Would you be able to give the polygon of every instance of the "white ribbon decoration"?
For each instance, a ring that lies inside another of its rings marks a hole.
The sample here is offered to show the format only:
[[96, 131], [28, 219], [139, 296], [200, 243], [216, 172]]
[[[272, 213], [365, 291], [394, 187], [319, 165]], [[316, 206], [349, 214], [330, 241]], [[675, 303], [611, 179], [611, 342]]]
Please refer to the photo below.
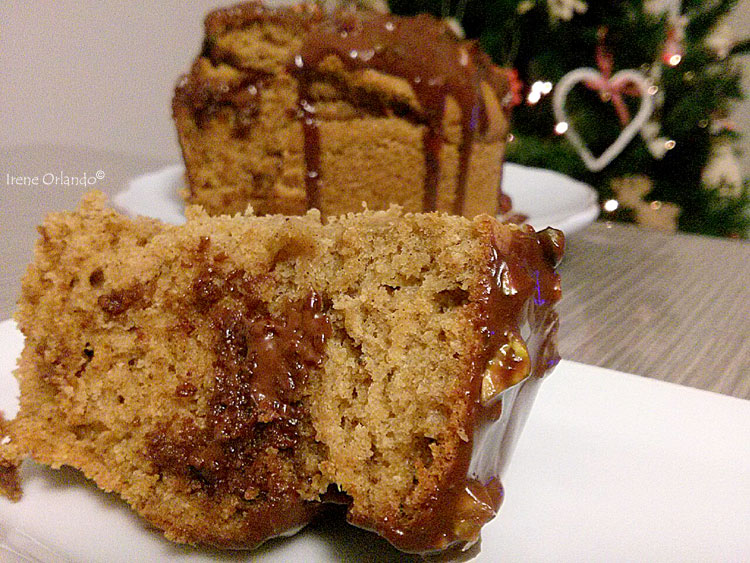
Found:
[[610, 84], [626, 83], [635, 85], [641, 95], [641, 104], [634, 118], [623, 129], [613, 144], [608, 147], [599, 157], [594, 157], [580, 136], [569, 121], [564, 109], [565, 100], [573, 87], [583, 82], [604, 81], [605, 77], [597, 70], [592, 68], [580, 68], [567, 73], [556, 85], [553, 96], [553, 106], [554, 116], [557, 123], [565, 122], [568, 126], [564, 134], [574, 146], [588, 169], [593, 172], [601, 171], [614, 160], [640, 131], [653, 112], [653, 100], [648, 91], [651, 84], [647, 78], [635, 70], [623, 70], [614, 74], [609, 81]]

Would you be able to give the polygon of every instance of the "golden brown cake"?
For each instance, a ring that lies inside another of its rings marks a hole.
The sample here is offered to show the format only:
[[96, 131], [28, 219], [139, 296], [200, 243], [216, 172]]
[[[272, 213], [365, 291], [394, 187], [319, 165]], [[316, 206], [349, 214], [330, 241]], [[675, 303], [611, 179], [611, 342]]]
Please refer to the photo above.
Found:
[[102, 195], [93, 193], [73, 212], [51, 214], [40, 228], [34, 261], [25, 276], [16, 319], [26, 341], [16, 374], [21, 392], [18, 417], [0, 424], [0, 491], [18, 497], [14, 468], [25, 456], [56, 468], [66, 464], [79, 469], [105, 491], [114, 491], [172, 541], [250, 549], [268, 538], [303, 527], [327, 502], [345, 503], [349, 522], [376, 532], [404, 551], [425, 553], [477, 541], [481, 527], [495, 515], [503, 496], [499, 476], [541, 377], [557, 363], [555, 306], [561, 291], [554, 269], [562, 254], [562, 234], [550, 229], [538, 233], [481, 215], [472, 220], [445, 214], [406, 214], [396, 208], [345, 215], [321, 224], [318, 210], [298, 217], [209, 216], [199, 208], [188, 209], [188, 223], [175, 227], [145, 218], [131, 220], [106, 207]]
[[508, 106], [512, 97], [508, 77], [472, 42], [459, 40], [443, 22], [427, 15], [408, 17], [362, 12], [326, 14], [306, 3], [290, 8], [269, 8], [255, 2], [214, 11], [206, 17], [203, 50], [176, 89], [173, 111], [187, 172], [187, 202], [200, 204], [211, 214], [243, 212], [249, 203], [257, 213], [303, 214], [307, 209], [318, 208], [325, 216], [360, 211], [364, 200], [370, 209], [386, 209], [395, 202], [408, 211], [442, 210], [471, 217], [483, 212], [492, 215], [509, 211], [511, 201], [500, 192], [501, 166], [509, 128]]

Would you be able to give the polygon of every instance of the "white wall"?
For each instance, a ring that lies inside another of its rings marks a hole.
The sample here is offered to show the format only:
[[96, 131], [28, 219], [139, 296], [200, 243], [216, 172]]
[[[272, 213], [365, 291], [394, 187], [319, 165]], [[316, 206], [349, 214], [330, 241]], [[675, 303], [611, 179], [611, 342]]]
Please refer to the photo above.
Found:
[[[117, 2], [110, 0], [6, 1], [0, 3], [0, 146], [36, 143], [68, 144], [115, 150], [127, 153], [177, 161], [179, 157], [170, 111], [171, 95], [178, 75], [186, 70], [201, 46], [203, 16], [210, 9], [234, 0], [211, 0], [144, 2]], [[750, 35], [750, 0], [742, 0], [729, 22], [738, 36]], [[750, 101], [734, 113], [741, 130], [749, 136], [745, 141], [745, 171], [750, 173]], [[750, 57], [746, 57], [745, 84], [750, 94]]]
[[233, 0], [211, 0], [143, 2], [129, 2], [106, 0], [39, 0], [0, 2], [0, 146], [34, 143], [70, 144], [122, 151], [127, 153], [176, 160], [179, 156], [171, 115], [170, 103], [174, 86], [180, 73], [185, 72], [201, 47], [204, 13], [217, 6], [229, 4]]

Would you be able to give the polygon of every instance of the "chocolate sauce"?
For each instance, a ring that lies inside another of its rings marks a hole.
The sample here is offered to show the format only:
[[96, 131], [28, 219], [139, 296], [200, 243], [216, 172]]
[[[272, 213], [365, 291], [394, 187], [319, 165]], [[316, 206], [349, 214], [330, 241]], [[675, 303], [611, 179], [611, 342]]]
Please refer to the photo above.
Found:
[[132, 307], [142, 308], [148, 305], [144, 301], [144, 286], [136, 283], [133, 287], [114, 290], [107, 294], [98, 297], [97, 303], [102, 310], [109, 315], [116, 316], [123, 314]]
[[421, 119], [426, 127], [423, 136], [425, 168], [423, 211], [434, 211], [437, 206], [437, 195], [440, 178], [440, 154], [443, 144], [443, 122], [448, 95], [457, 101], [461, 112], [461, 141], [459, 147], [459, 168], [453, 212], [460, 215], [463, 210], [468, 169], [474, 135], [488, 126], [480, 84], [484, 80], [494, 88], [499, 98], [503, 97], [508, 84], [500, 85], [496, 76], [486, 80], [491, 74], [486, 58], [482, 57], [474, 44], [461, 41], [440, 21], [426, 14], [405, 18], [391, 15], [340, 13], [311, 29], [288, 69], [299, 81], [299, 104], [304, 121], [306, 171], [306, 185], [309, 205], [319, 204], [320, 178], [320, 143], [314, 111], [314, 101], [310, 96], [309, 85], [320, 77], [318, 70], [320, 63], [330, 55], [336, 55], [349, 70], [372, 69], [407, 80], [415, 93], [421, 109]]
[[[423, 139], [424, 175], [422, 211], [436, 211], [441, 174], [441, 154], [444, 142], [443, 122], [449, 95], [458, 104], [461, 116], [460, 121], [459, 164], [452, 213], [461, 215], [464, 209], [470, 161], [475, 135], [487, 133], [489, 122], [481, 85], [486, 83], [501, 102], [509, 91], [508, 78], [495, 67], [476, 42], [459, 40], [443, 22], [425, 14], [409, 17], [361, 12], [341, 11], [327, 16], [310, 4], [283, 8], [266, 7], [258, 1], [212, 12], [205, 21], [206, 41], [196, 65], [208, 61], [215, 66], [225, 62], [240, 71], [242, 77], [229, 80], [220, 78], [203, 78], [199, 68], [195, 68], [177, 85], [175, 103], [192, 107], [199, 128], [223, 106], [233, 106], [237, 111], [234, 134], [244, 136], [259, 114], [260, 91], [274, 75], [246, 68], [229, 53], [222, 53], [216, 46], [216, 37], [226, 32], [263, 22], [275, 23], [303, 34], [303, 46], [291, 58], [287, 69], [298, 81], [298, 114], [302, 124], [307, 208], [319, 208], [322, 181], [320, 136], [311, 85], [324, 76], [318, 67], [327, 56], [336, 55], [348, 70], [372, 69], [408, 81], [418, 101], [419, 112], [408, 111], [409, 118], [424, 126]], [[510, 209], [508, 197], [498, 189], [497, 212], [504, 213]]]
[[305, 175], [306, 201], [307, 209], [320, 208], [321, 165], [320, 146], [320, 134], [314, 106], [311, 102], [308, 89], [309, 85], [306, 81], [300, 81], [298, 85], [298, 93], [303, 132], [303, 147], [305, 158]]
[[[559, 231], [550, 228], [536, 234], [530, 226], [523, 226], [517, 235], [501, 240], [493, 237], [490, 273], [483, 297], [480, 330], [485, 339], [484, 354], [471, 384], [481, 389], [483, 377], [491, 359], [509, 340], [522, 341], [521, 328], [526, 325], [531, 332], [526, 339], [530, 371], [528, 377], [500, 394], [499, 403], [481, 402], [481, 393], [475, 390], [474, 443], [464, 451], [468, 479], [492, 488], [497, 487], [512, 449], [527, 417], [541, 378], [561, 360], [556, 345], [557, 340], [558, 318], [554, 307], [561, 297], [560, 276], [553, 270], [560, 262], [564, 248], [564, 235]], [[499, 507], [501, 497], [494, 506], [496, 511]]]
[[[484, 339], [483, 354], [474, 367], [468, 392], [473, 401], [472, 425], [466, 430], [473, 439], [463, 443], [441, 489], [434, 494], [432, 502], [423, 508], [423, 517], [406, 531], [385, 522], [376, 530], [401, 550], [418, 553], [441, 550], [476, 540], [482, 525], [494, 517], [503, 499], [503, 490], [500, 478], [515, 442], [522, 428], [541, 379], [560, 359], [556, 349], [557, 317], [554, 307], [560, 297], [560, 278], [554, 271], [562, 256], [565, 241], [561, 232], [550, 228], [537, 234], [526, 225], [518, 235], [502, 240], [493, 237], [487, 280], [478, 299], [480, 310], [478, 328]], [[501, 418], [495, 404], [483, 404], [481, 398], [482, 379], [488, 364], [499, 348], [508, 341], [508, 329], [520, 339], [521, 325], [529, 325], [531, 332], [527, 342], [531, 366], [530, 376], [504, 393]]]
[[[508, 195], [501, 191], [499, 191], [498, 198], [498, 214], [503, 215], [511, 211], [512, 207], [512, 203], [511, 199]], [[520, 224], [526, 221], [527, 217], [525, 215], [517, 214], [512, 218], [518, 220], [511, 220], [506, 222], [514, 222]]]
[[[298, 493], [300, 476], [293, 469], [299, 462], [296, 448], [310, 416], [301, 402], [301, 392], [310, 370], [319, 369], [325, 359], [326, 341], [331, 331], [329, 320], [323, 312], [323, 299], [314, 291], [302, 300], [281, 301], [272, 312], [259, 294], [260, 279], [248, 275], [242, 270], [222, 271], [216, 257], [209, 259], [210, 240], [203, 238], [195, 252], [194, 261], [204, 261], [188, 295], [190, 306], [182, 313], [211, 332], [215, 354], [212, 385], [207, 391], [207, 412], [200, 420], [186, 417], [163, 423], [147, 436], [146, 454], [160, 473], [182, 478], [188, 487], [204, 491], [207, 501], [220, 503], [225, 494], [258, 502], [237, 508], [257, 515], [242, 519], [247, 541], [233, 547], [251, 547], [266, 539], [307, 523], [320, 504], [302, 501]], [[188, 400], [197, 393], [200, 382], [187, 373], [173, 391], [177, 398]]]
[[564, 248], [564, 235], [560, 231], [549, 228], [536, 234], [530, 226], [523, 226], [521, 235], [512, 237], [507, 242], [494, 240], [494, 251], [491, 258], [492, 282], [488, 288], [484, 305], [485, 324], [482, 328], [486, 339], [485, 351], [488, 360], [499, 347], [501, 335], [495, 324], [496, 319], [512, 327], [520, 339], [520, 327], [524, 320], [531, 324], [532, 334], [526, 339], [529, 355], [532, 359], [531, 375], [540, 377], [560, 360], [554, 345], [556, 337], [553, 330], [557, 324], [557, 317], [553, 307], [559, 300], [561, 295], [560, 277], [554, 270], [561, 259]]

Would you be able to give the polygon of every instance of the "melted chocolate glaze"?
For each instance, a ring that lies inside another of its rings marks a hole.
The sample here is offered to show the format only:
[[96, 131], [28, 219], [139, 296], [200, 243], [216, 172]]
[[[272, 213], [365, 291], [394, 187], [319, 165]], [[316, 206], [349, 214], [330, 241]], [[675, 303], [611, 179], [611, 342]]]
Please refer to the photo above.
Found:
[[[473, 42], [459, 40], [443, 22], [425, 14], [413, 17], [403, 17], [365, 12], [340, 12], [328, 16], [307, 4], [284, 9], [265, 7], [258, 1], [213, 12], [206, 19], [206, 39], [202, 55], [215, 65], [222, 62], [233, 63], [213, 48], [214, 38], [223, 32], [266, 21], [299, 30], [304, 36], [302, 48], [291, 57], [287, 70], [297, 79], [299, 116], [303, 125], [306, 199], [308, 208], [319, 208], [321, 181], [320, 134], [310, 85], [323, 77], [318, 65], [329, 55], [336, 55], [349, 70], [371, 69], [406, 80], [413, 89], [420, 107], [418, 112], [407, 111], [408, 117], [425, 126], [423, 137], [425, 176], [423, 184], [423, 211], [435, 211], [441, 172], [441, 151], [444, 143], [443, 122], [448, 96], [457, 102], [461, 115], [461, 139], [459, 145], [459, 165], [452, 213], [463, 214], [469, 166], [475, 136], [486, 132], [489, 124], [481, 83], [487, 84], [502, 102], [509, 90], [508, 79]], [[219, 80], [201, 80], [195, 69], [177, 85], [175, 101], [193, 108], [199, 126], [222, 106], [231, 105], [239, 110], [235, 133], [240, 137], [257, 116], [259, 94], [269, 76], [249, 69], [240, 69], [245, 74], [242, 79], [231, 82]], [[510, 208], [509, 198], [498, 189], [497, 213], [506, 213]]]
[[335, 54], [349, 70], [372, 69], [407, 80], [414, 91], [420, 106], [425, 127], [423, 139], [425, 168], [423, 211], [435, 211], [437, 203], [437, 192], [440, 179], [440, 154], [443, 143], [443, 123], [447, 97], [455, 99], [461, 110], [460, 164], [453, 213], [462, 214], [469, 163], [474, 134], [487, 129], [487, 114], [480, 85], [483, 80], [496, 89], [497, 97], [502, 98], [507, 88], [491, 70], [487, 58], [471, 43], [460, 41], [442, 22], [426, 14], [405, 18], [390, 15], [341, 13], [310, 30], [299, 53], [295, 55], [289, 70], [299, 81], [299, 102], [305, 122], [305, 156], [308, 174], [306, 179], [309, 205], [316, 205], [320, 187], [320, 145], [314, 110], [314, 102], [309, 95], [309, 85], [318, 78], [318, 67], [327, 56]]
[[[560, 262], [564, 248], [564, 235], [559, 231], [550, 228], [536, 234], [530, 226], [524, 226], [520, 234], [509, 239], [508, 244], [493, 237], [487, 279], [478, 300], [479, 305], [478, 328], [483, 337], [483, 354], [475, 364], [467, 393], [472, 399], [472, 423], [467, 433], [474, 439], [462, 443], [452, 467], [443, 480], [443, 484], [422, 511], [422, 517], [407, 530], [387, 521], [381, 523], [374, 529], [401, 550], [416, 553], [428, 553], [476, 541], [481, 527], [495, 516], [503, 499], [503, 490], [500, 477], [514, 443], [528, 414], [541, 378], [559, 362], [556, 344], [558, 318], [554, 308], [561, 295], [560, 279], [553, 269]], [[521, 326], [527, 324], [532, 332], [526, 341], [531, 362], [530, 377], [519, 383], [507, 405], [510, 410], [500, 419], [499, 404], [482, 404], [480, 392], [484, 373], [491, 358], [508, 339], [506, 328], [521, 339]]]

